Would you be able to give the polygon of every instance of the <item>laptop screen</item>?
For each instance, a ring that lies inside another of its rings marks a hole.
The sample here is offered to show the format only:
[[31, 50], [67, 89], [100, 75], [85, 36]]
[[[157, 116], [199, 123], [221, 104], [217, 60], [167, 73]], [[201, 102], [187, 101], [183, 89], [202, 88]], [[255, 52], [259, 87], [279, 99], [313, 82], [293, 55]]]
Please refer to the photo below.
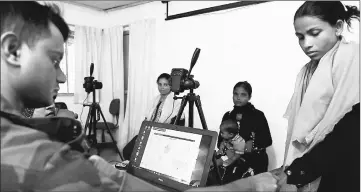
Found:
[[[205, 172], [205, 167], [209, 167], [210, 158], [213, 153], [214, 146], [215, 144], [216, 134], [209, 134], [210, 131], [181, 127], [167, 124], [153, 123], [147, 122], [150, 124], [145, 124], [140, 131], [132, 156], [132, 166], [136, 169], [152, 173], [161, 184], [164, 179], [170, 180], [190, 186], [197, 182], [200, 184]], [[208, 174], [208, 168], [206, 171], [205, 178]], [[207, 159], [209, 164], [206, 166]], [[204, 178], [202, 183], [206, 182]]]

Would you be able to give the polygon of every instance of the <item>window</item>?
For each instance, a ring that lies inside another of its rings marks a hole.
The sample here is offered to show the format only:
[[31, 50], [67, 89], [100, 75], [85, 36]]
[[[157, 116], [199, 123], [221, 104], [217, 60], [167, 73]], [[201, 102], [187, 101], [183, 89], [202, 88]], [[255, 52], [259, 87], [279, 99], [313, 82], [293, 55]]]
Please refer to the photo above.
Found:
[[59, 96], [60, 95], [73, 95], [74, 93], [74, 86], [75, 74], [74, 70], [75, 62], [75, 58], [74, 37], [74, 26], [69, 26], [71, 31], [68, 40], [64, 45], [64, 56], [61, 62], [60, 63], [60, 67], [66, 76], [67, 80], [64, 84], [60, 84]]
[[127, 98], [128, 88], [128, 78], [129, 60], [129, 30], [126, 29], [128, 28], [125, 28], [123, 34], [123, 49], [124, 57], [123, 55], [124, 63], [124, 103], [124, 112], [126, 109]]

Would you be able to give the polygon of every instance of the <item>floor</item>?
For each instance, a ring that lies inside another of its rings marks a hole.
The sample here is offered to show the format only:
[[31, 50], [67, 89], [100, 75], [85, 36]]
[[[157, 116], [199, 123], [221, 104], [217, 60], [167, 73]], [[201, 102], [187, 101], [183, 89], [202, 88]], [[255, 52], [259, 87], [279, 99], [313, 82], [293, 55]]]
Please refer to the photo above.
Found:
[[[121, 161], [121, 159], [115, 149], [107, 144], [107, 145], [101, 147], [99, 155], [105, 159], [105, 160], [110, 161]], [[97, 130], [97, 135], [96, 135], [98, 143], [99, 142], [103, 141], [101, 137], [102, 136], [102, 132], [101, 130]], [[110, 143], [112, 141], [109, 135], [110, 134], [105, 133], [105, 142]], [[115, 134], [115, 133], [112, 129], [111, 133], [112, 131], [113, 138]], [[120, 153], [122, 153], [122, 149], [118, 149], [120, 150]]]
[[[112, 161], [121, 161], [121, 159], [118, 154], [114, 149], [109, 148], [105, 148], [101, 150], [100, 151], [100, 156], [102, 157], [109, 162]], [[121, 153], [121, 150], [120, 151]]]

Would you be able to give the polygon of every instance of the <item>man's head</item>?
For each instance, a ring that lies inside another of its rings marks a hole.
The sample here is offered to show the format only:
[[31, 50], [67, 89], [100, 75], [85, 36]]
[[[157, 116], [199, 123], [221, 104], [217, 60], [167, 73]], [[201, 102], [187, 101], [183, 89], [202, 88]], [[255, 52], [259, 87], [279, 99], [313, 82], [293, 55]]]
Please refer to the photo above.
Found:
[[57, 93], [59, 89], [59, 83], [64, 83], [66, 78], [59, 65], [64, 53], [64, 44], [68, 37], [69, 33], [69, 27], [59, 14], [59, 9], [54, 6], [45, 6], [35, 2], [19, 2], [1, 1], [0, 6], [1, 30], [1, 73], [2, 77], [1, 86], [2, 95], [6, 94], [7, 96], [16, 98], [13, 102], [22, 103], [23, 107], [36, 108], [48, 106], [53, 103], [53, 98]]

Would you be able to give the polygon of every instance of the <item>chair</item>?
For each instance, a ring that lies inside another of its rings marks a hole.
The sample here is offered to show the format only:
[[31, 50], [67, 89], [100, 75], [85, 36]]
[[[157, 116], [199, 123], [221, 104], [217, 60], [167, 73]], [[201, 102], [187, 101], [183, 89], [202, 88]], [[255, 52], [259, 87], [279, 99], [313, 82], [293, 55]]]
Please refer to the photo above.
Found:
[[[118, 128], [120, 108], [120, 99], [113, 99], [110, 104], [109, 109], [109, 113], [116, 117], [116, 124], [114, 124], [110, 122], [98, 122], [96, 125], [96, 129], [102, 131], [101, 140], [101, 142], [99, 142], [99, 144], [103, 145], [101, 146], [110, 144], [111, 145], [113, 144], [112, 141], [108, 142], [105, 141], [105, 131], [108, 131], [106, 127], [106, 123], [107, 124], [110, 130], [114, 130]], [[107, 133], [110, 134], [112, 133]]]

